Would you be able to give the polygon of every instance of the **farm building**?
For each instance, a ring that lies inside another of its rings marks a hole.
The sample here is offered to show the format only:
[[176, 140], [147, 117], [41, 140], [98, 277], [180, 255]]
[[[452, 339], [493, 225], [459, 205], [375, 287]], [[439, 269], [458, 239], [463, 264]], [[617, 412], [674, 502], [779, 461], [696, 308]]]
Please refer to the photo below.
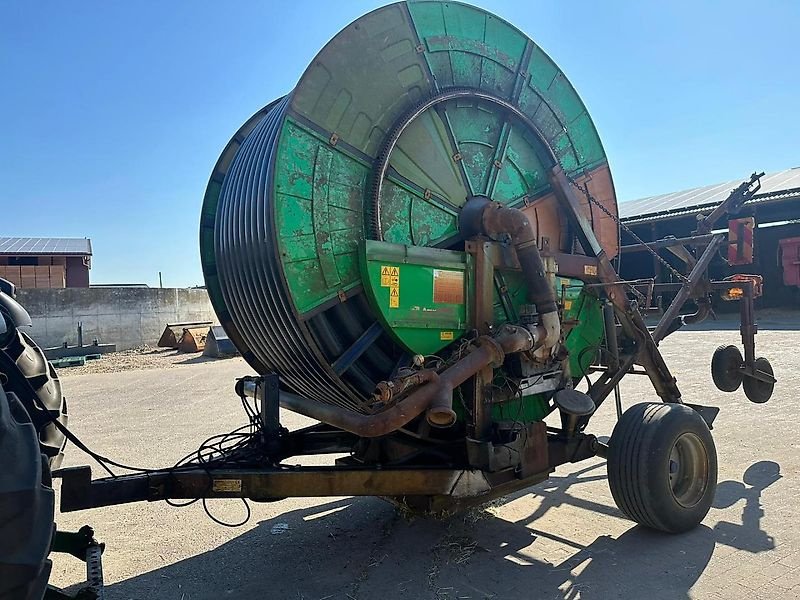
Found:
[[0, 237], [0, 277], [10, 281], [20, 288], [89, 288], [89, 271], [91, 267], [92, 248], [90, 238], [69, 238]]
[[[734, 267], [729, 266], [722, 255], [716, 257], [708, 270], [712, 278], [720, 279], [736, 273], [755, 273], [764, 277], [764, 294], [757, 305], [764, 308], [800, 308], [800, 166], [782, 171], [767, 174], [761, 178], [761, 188], [753, 198], [745, 203], [737, 217], [755, 217], [753, 241], [753, 263]], [[619, 210], [623, 223], [645, 241], [653, 241], [669, 236], [688, 237], [697, 228], [697, 215], [706, 215], [727, 198], [731, 191], [743, 181], [737, 180], [714, 185], [620, 203]], [[654, 278], [658, 282], [670, 281], [671, 272], [646, 250], [623, 254], [621, 261], [621, 274], [624, 279]], [[660, 256], [677, 267], [682, 264], [666, 250], [659, 250]], [[635, 244], [633, 237], [623, 230], [622, 244]], [[715, 226], [721, 230], [727, 230], [728, 222], [721, 221]]]

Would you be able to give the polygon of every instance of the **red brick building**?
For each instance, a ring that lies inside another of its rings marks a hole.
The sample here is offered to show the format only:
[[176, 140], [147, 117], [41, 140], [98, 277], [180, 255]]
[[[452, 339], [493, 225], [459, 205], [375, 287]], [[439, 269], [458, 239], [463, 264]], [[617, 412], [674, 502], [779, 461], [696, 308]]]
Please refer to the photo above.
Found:
[[10, 281], [20, 288], [40, 288], [89, 287], [89, 273], [91, 266], [92, 248], [90, 238], [36, 238], [0, 237], [0, 277]]

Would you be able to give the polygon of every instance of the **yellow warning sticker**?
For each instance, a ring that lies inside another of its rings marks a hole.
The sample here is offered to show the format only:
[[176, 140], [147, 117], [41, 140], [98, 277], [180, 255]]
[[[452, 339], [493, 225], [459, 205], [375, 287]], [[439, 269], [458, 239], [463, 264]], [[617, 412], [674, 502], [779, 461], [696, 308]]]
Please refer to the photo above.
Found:
[[454, 338], [454, 332], [452, 331], [441, 331], [440, 334], [440, 340], [445, 341], [452, 341]]
[[399, 267], [386, 265], [381, 265], [381, 287], [389, 287], [399, 285]]
[[399, 308], [399, 286], [391, 286], [390, 289], [389, 308]]
[[584, 264], [584, 273], [585, 275], [596, 276], [597, 274], [597, 266], [595, 265], [586, 264], [585, 266]]
[[566, 310], [570, 310], [572, 306], [572, 300], [565, 300], [564, 305], [564, 309]]

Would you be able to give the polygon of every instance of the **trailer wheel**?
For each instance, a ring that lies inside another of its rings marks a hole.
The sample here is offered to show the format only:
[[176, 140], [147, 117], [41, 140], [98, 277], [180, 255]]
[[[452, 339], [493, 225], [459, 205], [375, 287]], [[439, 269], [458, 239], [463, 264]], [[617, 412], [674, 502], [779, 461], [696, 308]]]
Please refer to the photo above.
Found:
[[607, 464], [609, 485], [616, 504], [630, 519], [644, 526], [671, 533], [684, 532], [698, 525], [707, 514], [713, 501], [717, 483], [717, 459], [713, 439], [707, 425], [700, 415], [690, 408], [681, 404], [644, 403], [635, 405], [625, 412], [616, 425], [610, 438]]
[[[750, 376], [745, 376], [743, 383], [743, 388], [746, 396], [751, 402], [758, 403], [766, 403], [770, 398], [774, 389], [774, 382], [762, 381]], [[765, 357], [757, 357], [754, 362], [754, 368], [770, 375], [775, 375], [770, 363]]]
[[726, 392], [735, 392], [743, 382], [743, 375], [741, 371], [741, 367], [743, 363], [743, 358], [738, 348], [732, 345], [724, 345], [718, 347], [713, 354], [711, 364], [711, 369], [712, 379], [716, 387], [720, 390]]

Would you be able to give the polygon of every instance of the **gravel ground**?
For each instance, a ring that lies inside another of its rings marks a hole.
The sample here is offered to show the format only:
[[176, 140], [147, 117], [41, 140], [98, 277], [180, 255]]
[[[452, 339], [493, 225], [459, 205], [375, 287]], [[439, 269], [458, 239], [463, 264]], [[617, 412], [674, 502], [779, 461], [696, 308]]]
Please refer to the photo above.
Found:
[[[216, 600], [222, 598], [314, 600], [358, 600], [643, 599], [651, 600], [794, 599], [800, 595], [800, 490], [800, 438], [793, 420], [800, 410], [797, 349], [800, 338], [793, 321], [779, 330], [762, 330], [758, 336], [759, 354], [769, 357], [779, 379], [771, 402], [754, 406], [740, 393], [719, 393], [710, 382], [709, 361], [716, 345], [739, 342], [736, 330], [677, 332], [661, 345], [686, 400], [722, 408], [713, 429], [720, 463], [717, 499], [703, 525], [685, 535], [671, 536], [636, 527], [616, 509], [608, 488], [604, 461], [597, 459], [560, 467], [547, 482], [513, 495], [489, 507], [447, 519], [409, 518], [378, 498], [292, 498], [273, 503], [251, 505], [252, 517], [244, 527], [231, 529], [212, 523], [199, 504], [177, 509], [162, 503], [141, 503], [57, 515], [59, 527], [70, 530], [90, 522], [107, 546], [104, 558], [108, 600]], [[170, 465], [210, 435], [231, 430], [243, 422], [241, 409], [232, 389], [235, 378], [250, 372], [240, 359], [179, 364], [174, 368], [65, 376], [64, 386], [71, 406], [70, 427], [95, 449], [122, 461], [149, 467]], [[52, 582], [65, 586], [83, 578], [83, 565], [71, 557], [55, 556]], [[647, 379], [631, 376], [622, 380], [624, 406], [656, 399]], [[244, 515], [241, 501], [210, 501], [209, 508], [220, 520], [236, 521]], [[589, 429], [598, 435], [610, 435], [615, 421], [613, 405], [608, 403], [595, 416]], [[306, 419], [284, 411], [283, 424], [292, 429], [309, 424]], [[87, 464], [87, 458], [70, 446], [67, 464]]]
[[58, 369], [59, 378], [63, 379], [83, 375], [102, 373], [113, 373], [133, 370], [152, 369], [166, 369], [220, 360], [235, 360], [243, 364], [243, 359], [236, 357], [221, 359], [209, 358], [200, 353], [181, 353], [174, 349], [153, 347], [144, 345], [133, 349], [101, 355], [99, 359], [86, 361], [85, 365], [81, 366], [65, 367]]

